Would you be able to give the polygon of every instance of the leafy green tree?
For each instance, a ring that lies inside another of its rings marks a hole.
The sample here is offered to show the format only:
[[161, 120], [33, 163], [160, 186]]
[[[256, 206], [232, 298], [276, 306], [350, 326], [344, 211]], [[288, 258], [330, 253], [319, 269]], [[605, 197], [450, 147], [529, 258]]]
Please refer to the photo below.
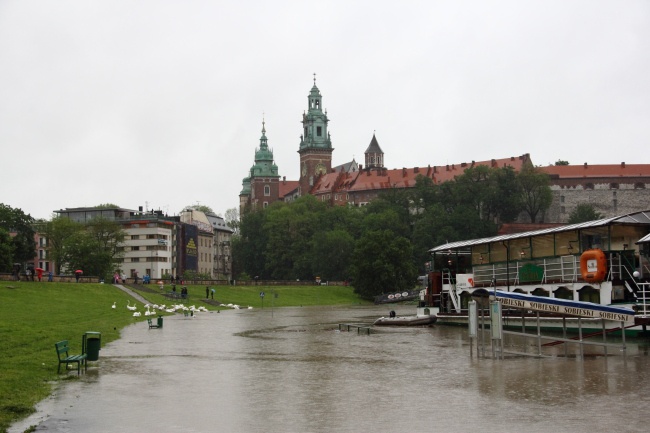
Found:
[[569, 224], [576, 224], [578, 223], [592, 221], [604, 218], [604, 215], [596, 211], [592, 205], [587, 203], [580, 204], [570, 213], [568, 221]]
[[247, 212], [242, 217], [240, 228], [240, 235], [233, 237], [232, 251], [233, 261], [233, 274], [237, 279], [241, 274], [245, 273], [253, 277], [256, 276], [266, 279], [270, 277], [265, 270], [265, 253], [268, 241], [268, 234], [265, 228], [265, 223], [267, 214], [264, 209], [263, 211]]
[[558, 159], [555, 163], [554, 165], [557, 166], [564, 166], [569, 165], [569, 162], [565, 160], [562, 160]]
[[4, 229], [0, 227], [0, 270], [3, 270], [5, 272], [9, 272], [12, 268], [14, 253], [13, 249], [14, 247], [10, 236], [8, 232]]
[[314, 275], [320, 276], [322, 280], [327, 281], [331, 280], [338, 281], [347, 280], [350, 276], [350, 270], [349, 270], [351, 259], [355, 246], [355, 241], [351, 234], [341, 228], [326, 232], [319, 232], [313, 237], [311, 250], [312, 252], [311, 262]]
[[311, 258], [312, 240], [315, 234], [321, 230], [321, 216], [325, 213], [327, 205], [312, 196], [304, 196], [290, 204], [276, 203], [266, 209], [267, 217], [265, 228], [268, 234], [268, 243], [266, 247], [265, 258], [267, 274], [276, 279], [310, 279], [314, 276]]
[[187, 206], [182, 209], [191, 209], [199, 211], [205, 213], [205, 214], [210, 213], [217, 215], [219, 214], [215, 214], [211, 207], [204, 205], [200, 205], [196, 204], [198, 205]]
[[552, 201], [552, 193], [550, 187], [550, 181], [548, 175], [531, 164], [526, 164], [519, 173], [518, 180], [522, 189], [522, 194], [521, 198], [522, 202], [523, 210], [528, 216], [531, 222], [538, 222], [538, 216], [543, 215], [550, 206]]
[[238, 235], [239, 233], [240, 221], [240, 217], [239, 212], [237, 208], [228, 208], [225, 213], [224, 219], [226, 223], [233, 231], [233, 235]]
[[[10, 262], [24, 262], [29, 260], [33, 260], [36, 254], [36, 245], [34, 240], [35, 232], [33, 226], [34, 220], [31, 216], [26, 214], [20, 209], [14, 209], [7, 205], [0, 203], [0, 228], [6, 232], [12, 234], [9, 240], [9, 245], [2, 248], [5, 253], [11, 251], [11, 257]], [[7, 273], [11, 269], [2, 269]], [[3, 242], [7, 242], [6, 238]]]
[[66, 217], [56, 217], [51, 220], [41, 224], [39, 230], [47, 239], [47, 250], [48, 258], [55, 263], [55, 273], [60, 275], [62, 266], [69, 261], [66, 249], [66, 242], [70, 240], [75, 233], [82, 231], [84, 227], [82, 223], [75, 222]]
[[61, 230], [70, 230], [71, 232], [63, 241], [63, 262], [70, 272], [81, 268], [85, 275], [96, 275], [102, 278], [109, 278], [115, 269], [119, 267], [119, 261], [121, 254], [120, 246], [124, 243], [124, 238], [126, 234], [119, 224], [104, 218], [95, 218], [83, 225], [81, 230], [75, 230], [75, 226], [59, 222]]
[[413, 288], [417, 273], [412, 261], [412, 247], [409, 239], [396, 235], [392, 230], [367, 230], [358, 241], [352, 259], [352, 275], [355, 292], [365, 299], [371, 299], [375, 296], [386, 292], [393, 291], [409, 290]]

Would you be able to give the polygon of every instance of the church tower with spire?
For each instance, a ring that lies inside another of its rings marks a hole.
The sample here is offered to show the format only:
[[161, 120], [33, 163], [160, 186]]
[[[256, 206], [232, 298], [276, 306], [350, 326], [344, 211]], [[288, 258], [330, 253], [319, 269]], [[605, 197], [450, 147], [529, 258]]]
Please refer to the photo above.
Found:
[[268, 148], [268, 140], [266, 136], [265, 121], [263, 120], [262, 135], [260, 139], [260, 146], [255, 152], [255, 161], [249, 172], [249, 176], [243, 179], [242, 185], [243, 187], [240, 193], [240, 215], [242, 215], [248, 205], [252, 209], [266, 207], [279, 199], [279, 180], [278, 167], [274, 162], [273, 151]]
[[331, 162], [333, 149], [331, 143], [331, 139], [328, 130], [328, 125], [327, 110], [323, 111], [322, 98], [321, 94], [316, 85], [316, 79], [314, 73], [314, 84], [308, 96], [308, 109], [306, 113], [304, 111], [302, 120], [303, 128], [298, 152], [300, 156], [300, 165], [299, 194], [304, 195], [308, 194], [314, 185], [315, 181], [319, 176], [330, 172], [332, 167]]
[[373, 132], [373, 136], [370, 143], [368, 147], [364, 152], [365, 158], [365, 168], [384, 168], [384, 154], [377, 141], [375, 134]]

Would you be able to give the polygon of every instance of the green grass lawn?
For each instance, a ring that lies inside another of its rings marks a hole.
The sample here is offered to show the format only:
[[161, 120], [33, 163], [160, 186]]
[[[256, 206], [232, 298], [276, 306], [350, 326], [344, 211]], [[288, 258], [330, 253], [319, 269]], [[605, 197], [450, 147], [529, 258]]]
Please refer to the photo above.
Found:
[[[62, 340], [69, 340], [72, 354], [81, 353], [83, 334], [88, 331], [100, 332], [102, 346], [118, 338], [123, 327], [135, 322], [146, 321], [145, 315], [136, 318], [125, 308], [129, 299], [132, 305], [135, 301], [124, 292], [108, 284], [58, 283], [36, 282], [15, 282], [1, 281], [0, 286], [0, 357], [2, 372], [0, 376], [0, 432], [5, 432], [11, 423], [32, 413], [36, 403], [50, 394], [53, 381], [61, 380], [76, 380], [76, 365], [73, 373], [56, 374], [58, 363], [53, 343]], [[305, 286], [289, 287], [251, 286], [247, 287], [215, 286], [215, 300], [225, 304], [232, 303], [244, 307], [262, 308], [261, 292], [265, 292], [264, 307], [311, 306], [367, 304], [354, 294], [351, 287], [327, 286]], [[163, 296], [159, 286], [152, 285], [136, 286], [135, 290], [153, 304], [172, 304]], [[188, 286], [189, 299], [187, 305], [205, 306], [209, 309], [223, 308], [205, 302], [205, 286]], [[141, 303], [137, 302], [139, 311], [144, 311]], [[168, 292], [171, 286], [166, 286], [164, 292]], [[117, 308], [110, 308], [115, 301]]]

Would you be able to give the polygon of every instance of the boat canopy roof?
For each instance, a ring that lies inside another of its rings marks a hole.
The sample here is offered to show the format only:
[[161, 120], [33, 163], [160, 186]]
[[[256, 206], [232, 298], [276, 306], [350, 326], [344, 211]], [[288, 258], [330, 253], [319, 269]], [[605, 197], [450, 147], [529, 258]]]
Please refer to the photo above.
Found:
[[[430, 249], [428, 253], [434, 253], [444, 251], [455, 250], [478, 245], [544, 235], [606, 226], [618, 224], [623, 225], [647, 225], [650, 231], [650, 210], [643, 211], [602, 219], [550, 228], [483, 238], [453, 242], [447, 243]], [[650, 234], [638, 241], [639, 243], [643, 241], [650, 242]]]

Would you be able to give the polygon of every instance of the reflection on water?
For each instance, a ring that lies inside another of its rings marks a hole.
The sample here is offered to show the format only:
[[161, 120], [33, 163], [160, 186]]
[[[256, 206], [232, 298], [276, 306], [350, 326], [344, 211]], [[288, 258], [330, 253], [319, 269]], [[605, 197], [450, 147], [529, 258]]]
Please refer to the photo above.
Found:
[[[471, 357], [465, 328], [436, 326], [429, 328], [374, 328], [371, 335], [337, 331], [339, 323], [370, 323], [387, 312], [386, 307], [361, 307], [353, 308], [299, 308], [244, 310], [200, 314], [192, 319], [179, 316], [165, 318], [164, 329], [150, 330], [143, 321], [124, 330], [122, 339], [101, 349], [100, 359], [80, 380], [65, 384], [38, 408], [40, 413], [10, 430], [22, 432], [28, 425], [44, 420], [38, 430], [54, 432], [212, 432], [394, 432], [468, 431], [495, 432], [575, 432], [648, 431], [644, 409], [650, 405], [648, 343], [630, 342], [627, 356], [587, 357], [583, 362], [572, 358], [536, 358], [514, 357], [502, 360]], [[397, 314], [412, 314], [411, 307], [400, 307]]]

